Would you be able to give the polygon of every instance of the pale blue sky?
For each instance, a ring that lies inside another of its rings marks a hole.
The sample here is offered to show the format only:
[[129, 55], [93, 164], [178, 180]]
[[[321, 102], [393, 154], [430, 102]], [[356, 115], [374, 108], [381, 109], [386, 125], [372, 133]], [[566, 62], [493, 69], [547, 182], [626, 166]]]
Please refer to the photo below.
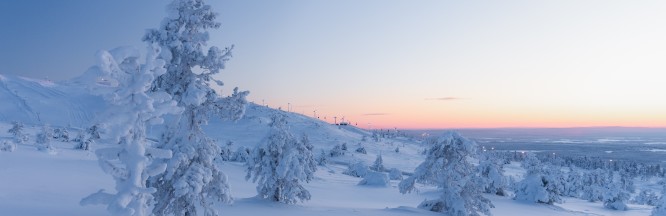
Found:
[[[388, 1], [384, 0], [354, 1], [251, 1], [209, 1], [220, 15], [221, 29], [211, 33], [211, 45], [221, 46], [235, 44], [234, 56], [221, 76], [228, 88], [236, 86], [252, 91], [251, 100], [285, 108], [291, 102], [295, 111], [310, 114], [316, 108], [321, 116], [343, 116], [364, 126], [371, 124], [382, 127], [490, 127], [513, 126], [666, 126], [666, 60], [666, 1]], [[157, 27], [165, 13], [163, 1], [98, 1], [82, 0], [46, 1], [0, 1], [0, 73], [15, 74], [39, 78], [44, 76], [58, 81], [76, 76], [93, 64], [95, 51], [123, 45], [143, 46], [140, 39], [145, 29]], [[431, 100], [445, 97], [458, 99], [450, 100]]]

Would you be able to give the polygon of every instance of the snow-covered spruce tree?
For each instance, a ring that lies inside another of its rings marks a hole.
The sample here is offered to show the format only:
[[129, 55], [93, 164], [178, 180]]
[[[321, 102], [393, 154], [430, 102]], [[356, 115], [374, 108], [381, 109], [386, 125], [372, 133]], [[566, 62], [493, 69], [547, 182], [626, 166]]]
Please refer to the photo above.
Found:
[[547, 173], [544, 171], [554, 169], [549, 167], [544, 168], [543, 164], [539, 161], [534, 154], [528, 154], [521, 164], [526, 171], [524, 179], [516, 184], [515, 195], [514, 199], [524, 201], [550, 204], [563, 202], [560, 196], [562, 189], [561, 182], [559, 182], [560, 176], [558, 176], [558, 172]]
[[250, 149], [244, 146], [240, 146], [237, 150], [233, 155], [231, 159], [231, 161], [242, 162], [246, 162], [248, 161], [250, 156]]
[[7, 132], [11, 134], [15, 137], [23, 134], [24, 130], [24, 124], [21, 122], [15, 121], [13, 121], [11, 122], [12, 126]]
[[54, 131], [53, 138], [59, 141], [64, 142], [68, 142], [70, 141], [69, 132], [67, 129], [68, 128], [55, 128]]
[[339, 144], [337, 144], [331, 149], [329, 153], [330, 157], [336, 157], [345, 155], [345, 153], [346, 151], [341, 148], [343, 147]]
[[656, 205], [659, 198], [654, 192], [648, 189], [644, 189], [646, 190], [643, 190], [634, 198], [633, 203], [641, 205], [647, 205], [654, 206]]
[[434, 200], [427, 200], [421, 203], [419, 207], [447, 215], [458, 216], [476, 216], [481, 214], [490, 215], [490, 208], [494, 207], [488, 199], [482, 196], [482, 187], [475, 179], [474, 170], [476, 169], [470, 161], [475, 157], [476, 147], [476, 143], [463, 137], [455, 132], [449, 132], [440, 137], [429, 139], [427, 143], [430, 145], [425, 161], [416, 168], [412, 176], [402, 181], [399, 185], [400, 192], [404, 194], [415, 190], [415, 183], [418, 182], [434, 184], [442, 190], [440, 197]]
[[[113, 177], [116, 184], [114, 193], [109, 193], [101, 190], [81, 200], [82, 205], [98, 204], [107, 205], [107, 210], [115, 215], [149, 215], [150, 206], [153, 200], [152, 194], [157, 190], [146, 185], [147, 178], [164, 172], [167, 164], [154, 159], [171, 157], [171, 151], [151, 147], [146, 137], [146, 125], [152, 123], [163, 123], [162, 116], [166, 114], [175, 114], [181, 111], [171, 99], [169, 95], [163, 92], [150, 92], [149, 90], [155, 77], [164, 73], [164, 61], [155, 59], [159, 52], [159, 47], [151, 46], [148, 51], [144, 65], [138, 62], [138, 52], [134, 52], [128, 48], [120, 48], [109, 51], [102, 51], [98, 54], [99, 62], [96, 68], [102, 74], [106, 75], [106, 79], [116, 80], [117, 86], [110, 86], [105, 90], [99, 90], [95, 93], [102, 95], [110, 106], [103, 114], [101, 121], [106, 122], [108, 139], [113, 141], [114, 146], [97, 150], [96, 154], [102, 169]], [[88, 139], [80, 138], [84, 142]]]
[[358, 147], [355, 151], [356, 152], [362, 154], [367, 154], [367, 152], [364, 146], [362, 145]]
[[91, 126], [86, 130], [86, 132], [90, 138], [91, 139], [95, 140], [99, 140], [101, 137], [100, 132], [102, 125], [103, 124], [95, 124]]
[[321, 150], [320, 155], [316, 158], [317, 162], [318, 165], [323, 166], [327, 165], [328, 161], [328, 154], [323, 150]]
[[369, 167], [371, 170], [379, 172], [383, 172], [386, 169], [383, 164], [383, 160], [381, 154], [380, 154], [378, 155], [377, 155], [376, 159], [373, 164], [373, 165]]
[[54, 133], [53, 132], [52, 128], [48, 125], [43, 125], [41, 132], [38, 133], [36, 137], [36, 146], [38, 150], [43, 151], [50, 152], [54, 152], [56, 148], [52, 145], [51, 141]]
[[376, 132], [378, 131], [373, 131], [372, 136], [374, 142], [379, 142], [380, 140], [380, 135]]
[[391, 168], [389, 171], [389, 178], [392, 180], [403, 180], [402, 172], [396, 168]]
[[619, 177], [619, 182], [622, 188], [623, 189], [629, 193], [633, 193], [637, 190], [636, 189], [634, 182], [634, 179], [629, 172], [624, 171], [620, 171], [619, 173], [618, 171]]
[[228, 141], [226, 144], [226, 145], [221, 146], [220, 155], [220, 159], [223, 161], [230, 161], [232, 157], [233, 152], [231, 151], [231, 147], [233, 144], [233, 142], [232, 141]]
[[0, 151], [3, 152], [13, 152], [16, 148], [16, 144], [10, 140], [2, 140], [0, 144]]
[[85, 132], [80, 132], [79, 133], [77, 136], [74, 140], [77, 144], [74, 149], [78, 149], [88, 151], [92, 149], [92, 144], [93, 146], [95, 142], [93, 138], [91, 137], [87, 137]]
[[622, 182], [614, 181], [609, 184], [605, 186], [605, 190], [603, 194], [603, 203], [605, 207], [609, 209], [620, 210], [627, 210], [627, 206], [626, 204], [630, 197], [630, 195], [622, 186]]
[[348, 169], [342, 172], [344, 174], [356, 177], [363, 177], [369, 172], [369, 168], [368, 167], [364, 162], [359, 160], [359, 161], [352, 162], [348, 165]]
[[66, 128], [62, 128], [61, 131], [60, 137], [60, 141], [65, 142], [70, 142], [72, 137], [71, 138], [70, 133], [68, 129]]
[[13, 137], [15, 142], [19, 144], [26, 142], [29, 140], [27, 135], [24, 132], [24, 124], [21, 122], [16, 121], [12, 121], [12, 126], [8, 131]]
[[661, 192], [661, 196], [657, 202], [656, 200], [656, 204], [651, 213], [651, 216], [661, 216], [666, 215], [666, 185], [664, 185], [662, 190]]
[[247, 163], [247, 171], [246, 180], [252, 179], [253, 182], [258, 183], [257, 187], [258, 197], [268, 199], [272, 201], [292, 204], [301, 201], [309, 200], [311, 196], [308, 190], [303, 187], [301, 183], [311, 181], [314, 177], [314, 173], [316, 170], [316, 163], [312, 154], [313, 147], [308, 141], [305, 135], [300, 141], [288, 131], [287, 123], [283, 116], [278, 114], [272, 117], [271, 130], [266, 138], [252, 151], [250, 160]]
[[583, 175], [582, 183], [581, 199], [587, 200], [591, 202], [594, 202], [603, 200], [603, 194], [605, 190], [605, 185], [609, 185], [611, 177], [609, 176], [607, 172], [601, 169], [597, 169], [588, 172]]
[[488, 154], [484, 154], [480, 157], [478, 169], [479, 178], [483, 187], [484, 193], [489, 193], [501, 196], [506, 196], [506, 191], [507, 183], [502, 166], [501, 162], [496, 158], [490, 157], [492, 156]]
[[235, 88], [232, 95], [221, 99], [210, 85], [215, 84], [222, 86], [222, 82], [213, 78], [225, 66], [225, 62], [231, 57], [231, 48], [222, 49], [213, 46], [205, 50], [209, 38], [207, 30], [221, 27], [215, 20], [218, 15], [202, 0], [175, 0], [167, 6], [168, 14], [158, 29], [149, 29], [142, 40], [162, 46], [162, 52], [159, 58], [166, 61], [166, 73], [158, 77], [153, 84], [152, 91], [165, 91], [184, 109], [183, 113], [172, 122], [162, 137], [160, 148], [172, 150], [174, 156], [168, 161], [166, 172], [149, 179], [150, 184], [158, 189], [155, 195], [156, 203], [153, 213], [157, 215], [196, 215], [198, 210], [203, 210], [205, 215], [218, 215], [211, 206], [217, 202], [231, 202], [229, 186], [226, 175], [218, 168], [215, 161], [220, 155], [220, 147], [202, 131], [202, 127], [212, 117], [235, 120], [241, 118], [245, 109], [247, 91], [240, 92]]
[[566, 176], [566, 179], [564, 183], [563, 195], [565, 196], [578, 198], [580, 195], [582, 188], [582, 179], [583, 175], [573, 167], [569, 167], [569, 171]]
[[[545, 166], [543, 166], [543, 172], [544, 178], [548, 183], [546, 190], [550, 193], [555, 194], [559, 197], [563, 196], [565, 190], [566, 180], [566, 176], [564, 172], [562, 172], [561, 168], [562, 167], [558, 165], [548, 164]], [[559, 201], [562, 202], [564, 201]]]

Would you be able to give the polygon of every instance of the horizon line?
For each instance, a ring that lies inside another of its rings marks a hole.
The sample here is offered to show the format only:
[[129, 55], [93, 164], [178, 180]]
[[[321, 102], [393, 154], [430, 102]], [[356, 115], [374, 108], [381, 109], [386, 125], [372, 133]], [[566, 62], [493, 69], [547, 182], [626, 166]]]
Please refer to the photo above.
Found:
[[[451, 127], [433, 128], [401, 128], [397, 127], [387, 128], [373, 128], [376, 129], [392, 129], [396, 128], [400, 130], [466, 130], [497, 129], [609, 129], [613, 128], [622, 129], [666, 129], [666, 126], [651, 127], [649, 126], [581, 126], [559, 127], [532, 127], [528, 126], [526, 127], [465, 127], [455, 128]], [[372, 130], [371, 128], [367, 130]], [[363, 128], [366, 129], [368, 128]]]

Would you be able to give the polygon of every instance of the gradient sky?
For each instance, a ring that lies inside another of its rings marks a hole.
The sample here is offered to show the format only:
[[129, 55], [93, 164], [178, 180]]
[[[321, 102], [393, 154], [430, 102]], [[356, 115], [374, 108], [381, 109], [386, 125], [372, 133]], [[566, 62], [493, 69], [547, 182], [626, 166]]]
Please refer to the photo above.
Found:
[[[222, 47], [235, 44], [234, 56], [220, 76], [225, 83], [224, 92], [235, 86], [251, 91], [250, 100], [285, 109], [291, 104], [291, 110], [312, 116], [314, 111], [331, 122], [333, 116], [344, 117], [362, 127], [385, 128], [549, 127], [624, 126], [666, 127], [666, 1], [579, 1], [393, 1], [389, 0], [283, 1], [209, 1], [220, 15], [221, 29], [211, 32], [211, 44]], [[145, 46], [140, 40], [146, 28], [156, 28], [165, 14], [165, 1], [23, 0], [19, 1], [0, 1], [0, 73], [61, 80], [77, 76], [95, 63], [95, 51], [123, 45]]]

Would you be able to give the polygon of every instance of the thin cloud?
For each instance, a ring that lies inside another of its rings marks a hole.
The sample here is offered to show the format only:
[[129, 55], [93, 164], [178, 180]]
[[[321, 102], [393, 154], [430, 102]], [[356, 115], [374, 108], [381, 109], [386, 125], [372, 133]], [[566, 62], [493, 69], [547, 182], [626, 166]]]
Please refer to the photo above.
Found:
[[389, 113], [365, 113], [367, 114], [363, 114], [361, 115], [368, 116], [376, 116], [389, 115]]
[[460, 100], [464, 98], [454, 97], [441, 97], [439, 98], [426, 98], [426, 100], [432, 100], [447, 101]]

